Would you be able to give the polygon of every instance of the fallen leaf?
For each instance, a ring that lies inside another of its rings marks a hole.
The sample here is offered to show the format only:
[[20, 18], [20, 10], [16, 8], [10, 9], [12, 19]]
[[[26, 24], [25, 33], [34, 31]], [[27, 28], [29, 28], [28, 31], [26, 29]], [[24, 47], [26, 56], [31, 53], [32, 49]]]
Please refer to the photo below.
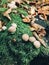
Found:
[[10, 21], [11, 19], [9, 15], [9, 13], [11, 13], [12, 9], [11, 8], [9, 9], [3, 13], [4, 17], [5, 15]]
[[23, 22], [28, 23], [30, 23], [30, 21], [29, 17], [25, 17], [23, 20]]
[[49, 6], [44, 6], [43, 5], [42, 10], [49, 10]]

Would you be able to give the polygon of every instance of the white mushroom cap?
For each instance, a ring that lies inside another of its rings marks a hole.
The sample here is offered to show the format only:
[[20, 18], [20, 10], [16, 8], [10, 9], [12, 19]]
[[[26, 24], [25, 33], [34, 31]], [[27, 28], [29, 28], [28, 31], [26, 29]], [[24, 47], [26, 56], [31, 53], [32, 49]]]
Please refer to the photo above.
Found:
[[12, 27], [13, 26], [17, 28], [17, 24], [16, 23], [12, 23]]
[[36, 38], [34, 37], [29, 37], [29, 41], [31, 42], [35, 42], [36, 40]]
[[8, 30], [9, 32], [14, 33], [16, 32], [16, 28], [13, 26], [11, 26]]
[[23, 33], [22, 38], [24, 41], [28, 41], [29, 39], [29, 35], [28, 34], [24, 34]]
[[3, 25], [2, 30], [6, 30], [7, 28], [8, 27], [4, 26]]
[[34, 45], [36, 48], [40, 48], [41, 45], [39, 41], [36, 41], [35, 40]]

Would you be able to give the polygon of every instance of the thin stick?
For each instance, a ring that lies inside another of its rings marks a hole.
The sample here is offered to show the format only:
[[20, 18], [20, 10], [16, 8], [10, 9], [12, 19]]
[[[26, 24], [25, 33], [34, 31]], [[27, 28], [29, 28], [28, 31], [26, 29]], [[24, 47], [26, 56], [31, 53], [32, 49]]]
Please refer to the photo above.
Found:
[[33, 32], [33, 34], [37, 39], [38, 40], [39, 40], [41, 44], [45, 47], [46, 47], [46, 44], [44, 40], [39, 38], [39, 37], [36, 32]]

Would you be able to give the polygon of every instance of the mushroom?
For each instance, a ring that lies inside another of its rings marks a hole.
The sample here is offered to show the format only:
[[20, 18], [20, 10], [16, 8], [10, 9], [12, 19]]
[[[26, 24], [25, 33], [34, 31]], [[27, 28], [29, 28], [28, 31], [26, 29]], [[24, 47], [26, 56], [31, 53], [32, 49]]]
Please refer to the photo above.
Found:
[[31, 42], [35, 42], [36, 40], [36, 38], [34, 37], [29, 37], [29, 41]]
[[41, 45], [39, 41], [35, 41], [33, 44], [36, 48], [40, 48]]
[[9, 27], [8, 31], [12, 33], [16, 32], [17, 25], [14, 23], [10, 24], [13, 26]]
[[29, 39], [29, 35], [28, 34], [24, 34], [23, 33], [22, 38], [24, 41], [28, 41]]
[[8, 31], [12, 33], [15, 33], [16, 31], [16, 27], [12, 26], [10, 27], [9, 27]]

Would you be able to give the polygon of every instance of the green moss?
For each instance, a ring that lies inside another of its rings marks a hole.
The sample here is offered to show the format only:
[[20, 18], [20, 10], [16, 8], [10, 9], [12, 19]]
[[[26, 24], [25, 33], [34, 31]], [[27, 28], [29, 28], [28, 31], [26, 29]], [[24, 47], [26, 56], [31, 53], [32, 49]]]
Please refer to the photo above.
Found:
[[[47, 49], [42, 46], [40, 47], [42, 48], [36, 49], [33, 45], [33, 43], [32, 43], [28, 41], [29, 42], [24, 42], [22, 39], [22, 35], [25, 33], [29, 35], [30, 36], [32, 36], [33, 35], [29, 28], [29, 26], [30, 25], [26, 24], [23, 23], [21, 18], [19, 14], [17, 14], [11, 13], [10, 16], [12, 20], [10, 21], [5, 17], [1, 15], [0, 14], [0, 19], [5, 22], [6, 22], [7, 29], [8, 28], [9, 28], [13, 22], [17, 24], [17, 29], [15, 33], [13, 34], [9, 33], [8, 30], [7, 30], [0, 32], [0, 64], [3, 65], [30, 65], [28, 64], [33, 58], [34, 60], [34, 56], [35, 58], [38, 54], [42, 53], [40, 54], [47, 55], [48, 57], [49, 51], [45, 50]], [[13, 41], [13, 39], [16, 39], [16, 42]], [[49, 50], [49, 49], [48, 48], [48, 50]], [[47, 53], [46, 54], [46, 52], [47, 52]]]

